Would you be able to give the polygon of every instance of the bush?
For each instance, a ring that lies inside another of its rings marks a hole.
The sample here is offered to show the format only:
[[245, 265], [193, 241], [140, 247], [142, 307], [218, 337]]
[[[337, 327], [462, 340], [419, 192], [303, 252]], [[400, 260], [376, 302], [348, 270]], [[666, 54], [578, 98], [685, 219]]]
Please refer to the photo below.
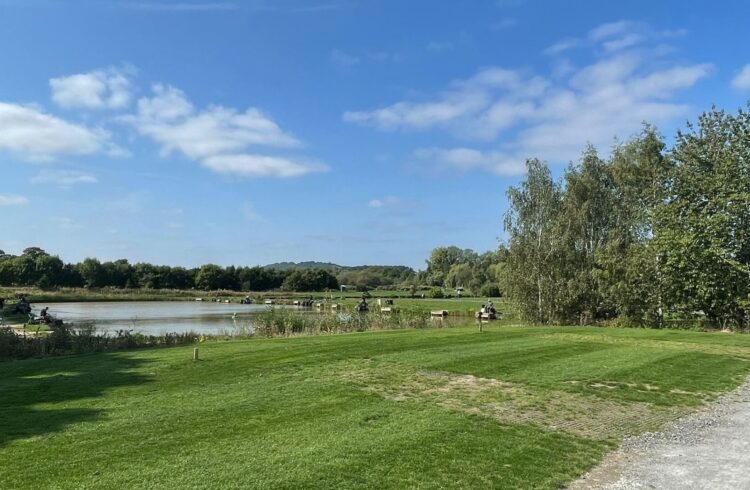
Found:
[[500, 289], [497, 285], [491, 284], [484, 284], [480, 289], [480, 296], [490, 298], [495, 298], [503, 296]]
[[428, 291], [427, 296], [431, 298], [444, 298], [445, 296], [443, 291], [442, 288], [437, 287], [433, 287]]

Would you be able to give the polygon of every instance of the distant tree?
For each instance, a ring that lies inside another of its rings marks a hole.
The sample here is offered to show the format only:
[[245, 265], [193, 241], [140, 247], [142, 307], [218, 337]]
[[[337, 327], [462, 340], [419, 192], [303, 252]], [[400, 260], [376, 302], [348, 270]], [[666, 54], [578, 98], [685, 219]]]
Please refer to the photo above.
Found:
[[426, 272], [428, 284], [433, 285], [444, 286], [448, 274], [453, 266], [457, 264], [472, 264], [477, 260], [478, 256], [473, 250], [467, 249], [463, 250], [453, 245], [448, 247], [436, 247], [431, 253], [430, 257], [427, 261], [427, 268]]
[[89, 288], [97, 288], [106, 286], [106, 271], [100, 262], [100, 261], [94, 258], [87, 258], [78, 265], [78, 271], [83, 279], [85, 286]]
[[338, 281], [332, 273], [326, 270], [320, 269], [306, 269], [302, 270], [294, 270], [287, 276], [282, 285], [282, 289], [289, 291], [322, 291], [328, 289], [337, 289], [339, 285]]
[[22, 253], [22, 256], [26, 256], [35, 259], [38, 257], [48, 255], [44, 250], [38, 247], [29, 247], [25, 249], [24, 249]]
[[213, 264], [207, 264], [200, 267], [195, 277], [195, 284], [196, 288], [204, 290], [213, 290], [222, 289], [226, 282], [225, 279], [225, 273], [224, 269], [217, 265]]
[[452, 288], [461, 287], [469, 287], [470, 284], [474, 276], [472, 266], [467, 263], [459, 263], [453, 265], [446, 276], [445, 281], [445, 285]]

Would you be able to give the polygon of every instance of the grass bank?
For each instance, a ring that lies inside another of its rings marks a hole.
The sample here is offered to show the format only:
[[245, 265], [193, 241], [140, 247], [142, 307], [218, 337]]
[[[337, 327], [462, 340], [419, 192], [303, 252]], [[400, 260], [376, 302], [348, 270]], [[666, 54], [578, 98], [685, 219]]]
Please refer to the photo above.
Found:
[[750, 370], [750, 337], [724, 334], [628, 329], [491, 327], [483, 333], [467, 328], [405, 330], [200, 344], [200, 361], [192, 362], [192, 346], [0, 363], [0, 488], [557, 488], [592, 466], [624, 436], [653, 429], [738, 385]]

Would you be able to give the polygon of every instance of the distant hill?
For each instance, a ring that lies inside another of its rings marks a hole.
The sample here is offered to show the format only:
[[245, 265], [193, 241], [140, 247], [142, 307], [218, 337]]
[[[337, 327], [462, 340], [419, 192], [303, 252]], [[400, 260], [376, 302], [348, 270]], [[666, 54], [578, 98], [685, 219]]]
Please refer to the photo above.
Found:
[[401, 273], [405, 272], [410, 273], [415, 272], [410, 267], [404, 266], [385, 266], [381, 265], [375, 266], [368, 265], [354, 266], [344, 266], [332, 263], [312, 261], [306, 261], [297, 263], [293, 262], [282, 262], [265, 265], [263, 269], [272, 269], [284, 271], [295, 269], [324, 269], [333, 272], [360, 271], [365, 270], [394, 271]]
[[323, 269], [335, 271], [350, 269], [349, 267], [337, 265], [338, 264], [311, 261], [297, 263], [293, 262], [283, 262], [275, 263], [264, 266], [265, 269], [272, 269], [285, 271], [292, 269]]

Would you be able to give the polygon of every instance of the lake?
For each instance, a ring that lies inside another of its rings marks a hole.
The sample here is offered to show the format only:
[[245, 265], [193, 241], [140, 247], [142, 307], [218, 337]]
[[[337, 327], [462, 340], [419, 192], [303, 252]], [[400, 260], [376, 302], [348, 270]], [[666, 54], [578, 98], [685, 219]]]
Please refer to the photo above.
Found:
[[130, 330], [146, 334], [158, 335], [170, 332], [178, 333], [192, 331], [205, 334], [216, 334], [233, 331], [236, 325], [251, 327], [253, 315], [268, 309], [266, 305], [248, 305], [190, 301], [178, 302], [157, 301], [137, 302], [80, 302], [58, 303], [33, 303], [35, 314], [42, 308], [49, 307], [49, 313], [55, 317], [71, 323], [93, 322], [100, 331]]

